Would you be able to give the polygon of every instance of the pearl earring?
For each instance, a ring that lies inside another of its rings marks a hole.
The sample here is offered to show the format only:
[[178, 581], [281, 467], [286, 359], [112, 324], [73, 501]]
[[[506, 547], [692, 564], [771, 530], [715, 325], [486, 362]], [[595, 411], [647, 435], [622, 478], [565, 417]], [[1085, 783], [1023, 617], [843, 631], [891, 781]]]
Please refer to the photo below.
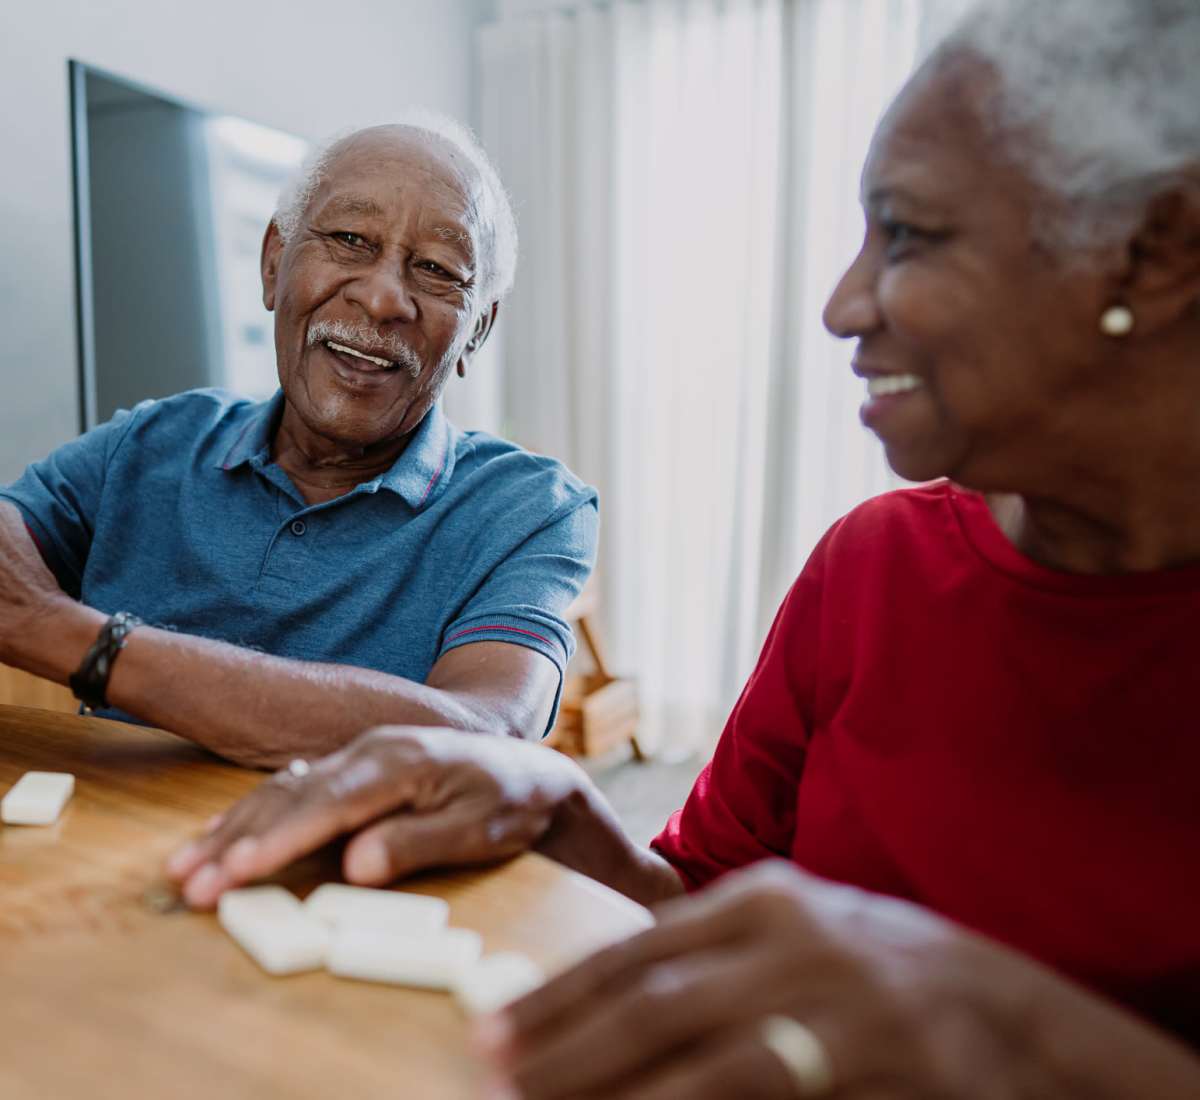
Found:
[[1114, 305], [1103, 312], [1100, 321], [1100, 329], [1107, 336], [1117, 338], [1125, 337], [1131, 333], [1134, 327], [1135, 321], [1134, 315], [1128, 307], [1121, 305]]

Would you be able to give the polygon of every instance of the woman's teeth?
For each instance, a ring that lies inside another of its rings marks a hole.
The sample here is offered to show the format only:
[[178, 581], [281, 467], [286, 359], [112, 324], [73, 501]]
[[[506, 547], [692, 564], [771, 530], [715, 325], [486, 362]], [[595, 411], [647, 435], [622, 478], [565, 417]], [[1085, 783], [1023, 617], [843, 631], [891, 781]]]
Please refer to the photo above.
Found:
[[867, 380], [867, 389], [869, 396], [878, 397], [895, 395], [910, 392], [924, 385], [919, 377], [911, 374], [875, 376]]
[[389, 369], [394, 364], [389, 360], [385, 359], [360, 352], [350, 347], [330, 341], [326, 341], [326, 345], [330, 350], [350, 355]]

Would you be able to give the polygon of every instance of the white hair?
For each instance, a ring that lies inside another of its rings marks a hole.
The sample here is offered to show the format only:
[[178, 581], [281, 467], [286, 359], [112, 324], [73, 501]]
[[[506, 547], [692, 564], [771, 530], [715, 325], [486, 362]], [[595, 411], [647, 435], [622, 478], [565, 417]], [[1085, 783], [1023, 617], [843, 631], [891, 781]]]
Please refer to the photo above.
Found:
[[1170, 179], [1195, 174], [1200, 167], [1200, 0], [978, 0], [939, 50], [941, 57], [966, 49], [992, 65], [1001, 81], [1001, 95], [988, 107], [985, 122], [1000, 132], [1005, 150], [1038, 185], [1063, 198], [1069, 215], [1056, 226], [1062, 244], [1075, 245], [1116, 239], [1142, 211], [1142, 205]]
[[[393, 124], [427, 133], [448, 144], [468, 161], [478, 174], [482, 192], [480, 200], [481, 236], [481, 294], [488, 304], [503, 298], [511, 288], [515, 277], [518, 249], [517, 225], [511, 202], [495, 168], [479, 141], [468, 127], [449, 117], [423, 110], [409, 110], [400, 114]], [[294, 235], [331, 162], [344, 144], [361, 131], [341, 131], [313, 148], [295, 173], [282, 187], [273, 219], [285, 243]]]

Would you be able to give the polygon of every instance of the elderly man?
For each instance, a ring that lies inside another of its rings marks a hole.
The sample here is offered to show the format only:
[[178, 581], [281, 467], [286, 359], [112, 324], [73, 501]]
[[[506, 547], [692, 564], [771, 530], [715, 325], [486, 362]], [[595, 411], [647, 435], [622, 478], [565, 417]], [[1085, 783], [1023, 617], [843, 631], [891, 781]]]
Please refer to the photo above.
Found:
[[265, 766], [326, 753], [369, 726], [388, 722], [538, 736], [549, 726], [573, 636], [561, 616], [591, 570], [597, 529], [596, 494], [556, 462], [481, 433], [460, 433], [435, 403], [452, 369], [463, 376], [492, 327], [515, 264], [517, 231], [497, 175], [469, 133], [442, 119], [361, 130], [321, 150], [285, 194], [264, 238], [261, 263], [264, 303], [274, 314], [280, 394], [259, 405], [210, 389], [145, 403], [57, 450], [0, 495], [0, 661], [72, 686], [80, 699], [103, 715], [130, 716], [177, 732], [233, 760]]

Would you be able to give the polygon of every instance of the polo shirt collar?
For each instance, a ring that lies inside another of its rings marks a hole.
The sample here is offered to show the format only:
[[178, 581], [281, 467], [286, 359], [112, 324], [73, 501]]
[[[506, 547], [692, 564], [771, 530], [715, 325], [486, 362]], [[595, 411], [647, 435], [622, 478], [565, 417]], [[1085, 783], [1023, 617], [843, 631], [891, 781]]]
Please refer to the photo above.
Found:
[[246, 421], [241, 427], [231, 446], [219, 464], [223, 470], [230, 471], [248, 463], [260, 456], [266, 457], [269, 453], [272, 437], [282, 415], [284, 398], [282, 390], [278, 390], [272, 398], [253, 406]]
[[380, 486], [396, 493], [416, 511], [433, 502], [444, 490], [449, 483], [454, 468], [455, 452], [452, 427], [447, 420], [439, 403], [435, 403], [416, 430], [408, 445], [391, 469], [379, 479]]
[[[388, 471], [362, 487], [366, 492], [384, 488], [396, 493], [415, 510], [419, 510], [437, 498], [449, 483], [454, 467], [454, 431], [443, 413], [440, 403], [436, 403], [418, 426], [404, 451]], [[229, 472], [250, 463], [260, 468], [269, 458], [271, 440], [283, 411], [283, 393], [279, 390], [272, 399], [255, 406], [219, 466]]]

